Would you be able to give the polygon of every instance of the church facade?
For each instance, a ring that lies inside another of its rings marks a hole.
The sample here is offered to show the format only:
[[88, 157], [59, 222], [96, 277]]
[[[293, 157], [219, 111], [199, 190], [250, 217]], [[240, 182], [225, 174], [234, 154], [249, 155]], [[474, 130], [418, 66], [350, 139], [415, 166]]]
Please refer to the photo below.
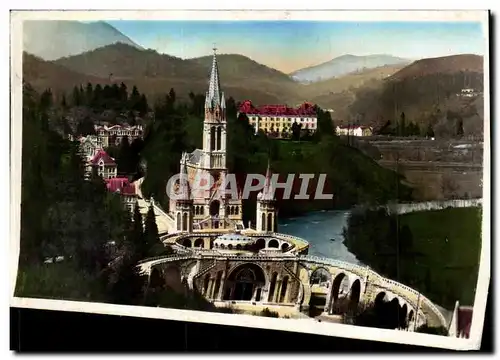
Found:
[[205, 103], [205, 113], [203, 125], [203, 141], [201, 149], [197, 149], [190, 153], [183, 153], [180, 163], [181, 172], [179, 180], [175, 186], [177, 192], [183, 194], [182, 198], [170, 199], [170, 215], [176, 220], [176, 231], [190, 231], [214, 229], [236, 229], [240, 230], [244, 228], [242, 217], [242, 203], [241, 194], [233, 195], [220, 190], [225, 181], [228, 170], [226, 165], [227, 153], [227, 127], [225, 98], [220, 86], [220, 80], [216, 54], [214, 49], [213, 61]]

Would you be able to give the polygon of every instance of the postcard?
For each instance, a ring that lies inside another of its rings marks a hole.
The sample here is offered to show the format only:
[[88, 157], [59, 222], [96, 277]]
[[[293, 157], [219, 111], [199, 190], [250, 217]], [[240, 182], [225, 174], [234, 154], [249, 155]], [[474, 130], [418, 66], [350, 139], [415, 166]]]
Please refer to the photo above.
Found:
[[253, 11], [19, 11], [11, 13], [11, 195], [11, 306], [215, 323], [464, 350], [480, 348], [490, 275], [490, 144], [488, 11]]

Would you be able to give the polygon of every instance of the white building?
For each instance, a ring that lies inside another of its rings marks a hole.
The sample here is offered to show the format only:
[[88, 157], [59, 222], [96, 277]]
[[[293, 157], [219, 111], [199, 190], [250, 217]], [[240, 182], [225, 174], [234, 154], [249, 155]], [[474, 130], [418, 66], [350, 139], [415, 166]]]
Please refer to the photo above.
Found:
[[337, 126], [336, 129], [336, 134], [339, 136], [360, 136], [358, 137], [367, 136], [372, 136], [373, 134], [373, 130], [371, 127], [361, 126], [342, 126], [344, 127]]
[[138, 138], [142, 138], [143, 134], [143, 127], [140, 125], [135, 126], [119, 125], [107, 126], [103, 126], [95, 125], [95, 131], [97, 135], [101, 140], [104, 147], [107, 147], [111, 145], [119, 145], [121, 142], [123, 137], [127, 137], [130, 143], [134, 140]]
[[270, 135], [274, 133], [280, 138], [284, 134], [288, 135], [292, 133], [292, 126], [295, 122], [300, 125], [302, 130], [307, 130], [313, 134], [317, 129], [317, 116], [315, 108], [313, 104], [306, 102], [295, 108], [288, 107], [287, 105], [265, 105], [257, 107], [253, 106], [249, 99], [240, 104], [238, 114], [246, 114], [251, 125], [254, 126], [256, 134], [260, 130]]

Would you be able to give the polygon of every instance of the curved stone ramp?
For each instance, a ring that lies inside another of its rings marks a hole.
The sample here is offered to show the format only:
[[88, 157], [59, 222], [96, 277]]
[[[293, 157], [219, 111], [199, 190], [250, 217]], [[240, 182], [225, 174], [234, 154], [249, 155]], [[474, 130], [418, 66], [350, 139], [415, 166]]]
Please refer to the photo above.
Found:
[[332, 259], [313, 256], [300, 256], [299, 258], [304, 261], [311, 262], [315, 262], [322, 265], [331, 265], [351, 272], [361, 277], [368, 278], [374, 282], [374, 285], [381, 289], [384, 289], [392, 292], [404, 299], [415, 308], [419, 308], [425, 316], [430, 326], [443, 326], [447, 328], [448, 323], [440, 310], [427, 298], [422, 294], [415, 290], [405, 285], [393, 280], [386, 278], [367, 267], [362, 266], [342, 261]]
[[[173, 218], [162, 209], [155, 203], [153, 203], [153, 207], [154, 211], [159, 234], [164, 234], [168, 232], [175, 227], [175, 222]], [[140, 212], [144, 219], [147, 214], [150, 205], [150, 201], [145, 200], [142, 194], [141, 190], [141, 186], [144, 179], [145, 178], [141, 178], [133, 183], [135, 187], [138, 196], [137, 200], [139, 207]]]
[[[215, 252], [211, 252], [210, 254], [206, 253], [202, 255], [193, 253], [177, 254], [145, 259], [138, 264], [142, 274], [149, 275], [153, 267], [159, 264], [183, 260], [208, 259], [219, 259], [223, 260], [227, 258], [238, 260], [249, 261], [265, 260], [270, 261], [288, 261], [291, 259], [297, 259], [302, 263], [309, 263], [316, 264], [328, 267], [334, 267], [352, 273], [369, 282], [374, 287], [381, 291], [387, 291], [401, 298], [415, 309], [419, 309], [417, 319], [421, 314], [425, 318], [429, 326], [443, 326], [447, 328], [447, 321], [439, 309], [426, 297], [415, 290], [403, 284], [384, 277], [367, 267], [357, 265], [337, 260], [306, 255], [300, 256], [282, 254], [279, 256], [273, 256], [255, 255], [245, 256], [226, 254], [222, 254]], [[304, 286], [301, 296], [301, 299], [305, 302], [310, 295], [307, 290], [308, 286]], [[307, 279], [300, 278], [302, 282]]]

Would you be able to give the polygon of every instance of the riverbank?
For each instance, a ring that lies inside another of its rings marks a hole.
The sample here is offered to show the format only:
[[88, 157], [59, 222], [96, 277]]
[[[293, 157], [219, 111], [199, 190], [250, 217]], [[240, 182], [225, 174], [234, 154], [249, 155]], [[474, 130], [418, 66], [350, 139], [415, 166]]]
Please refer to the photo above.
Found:
[[452, 309], [456, 300], [463, 304], [473, 305], [479, 265], [481, 245], [481, 207], [470, 207], [468, 208], [449, 208], [438, 210], [419, 211], [399, 215], [389, 214], [383, 209], [375, 210], [352, 214], [348, 221], [348, 227], [344, 234], [346, 247], [360, 260], [382, 274], [418, 290], [434, 302], [448, 309]]

